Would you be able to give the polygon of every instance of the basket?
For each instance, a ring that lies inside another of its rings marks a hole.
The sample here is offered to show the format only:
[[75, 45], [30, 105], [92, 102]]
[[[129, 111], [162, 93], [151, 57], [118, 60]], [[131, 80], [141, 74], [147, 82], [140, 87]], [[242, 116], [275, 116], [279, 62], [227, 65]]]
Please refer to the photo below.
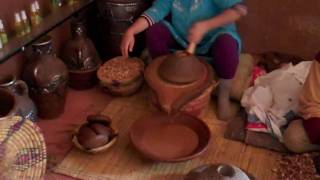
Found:
[[44, 139], [42, 134], [39, 128], [34, 123], [29, 120], [24, 119], [18, 116], [13, 116], [15, 117], [0, 118], [0, 179], [19, 179], [23, 180], [27, 179], [34, 180], [38, 180], [43, 179], [46, 169], [47, 158], [46, 147]]

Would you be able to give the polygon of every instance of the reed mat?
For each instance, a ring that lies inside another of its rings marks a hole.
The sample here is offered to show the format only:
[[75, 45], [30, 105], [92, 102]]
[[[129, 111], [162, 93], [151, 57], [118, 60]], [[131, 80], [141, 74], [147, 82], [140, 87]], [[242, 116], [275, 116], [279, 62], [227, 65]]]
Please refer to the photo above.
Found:
[[203, 119], [209, 126], [212, 134], [212, 138], [209, 149], [199, 157], [190, 161], [179, 163], [157, 163], [147, 160], [135, 150], [130, 141], [129, 136], [129, 130], [132, 123], [139, 118], [157, 110], [147, 100], [145, 89], [132, 97], [115, 98], [105, 109], [102, 114], [110, 116], [113, 120], [113, 124], [119, 131], [120, 136], [116, 144], [110, 149], [102, 153], [93, 155], [84, 153], [74, 147], [65, 158], [54, 170], [55, 172], [81, 179], [90, 180], [146, 180], [150, 179], [155, 180], [178, 180], [183, 179], [184, 175], [194, 168], [201, 165], [211, 163], [227, 163], [235, 165], [245, 170], [251, 174], [257, 179], [262, 180], [276, 179], [275, 174], [270, 170], [276, 167], [280, 154], [270, 151], [253, 147], [239, 142], [224, 139], [223, 136], [227, 123], [217, 120], [213, 101], [203, 114]]

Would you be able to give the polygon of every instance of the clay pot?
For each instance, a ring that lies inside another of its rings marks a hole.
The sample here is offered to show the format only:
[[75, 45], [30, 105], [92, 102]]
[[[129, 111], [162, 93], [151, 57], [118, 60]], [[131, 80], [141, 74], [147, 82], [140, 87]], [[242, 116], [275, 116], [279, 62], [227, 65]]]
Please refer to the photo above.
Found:
[[46, 119], [51, 119], [56, 118], [64, 112], [65, 102], [67, 91], [68, 77], [69, 79], [67, 68], [63, 62], [52, 54], [51, 36], [44, 36], [32, 45], [34, 52], [34, 59], [30, 60], [25, 69], [23, 73], [23, 78], [30, 87], [30, 96], [33, 100], [38, 108], [39, 113], [39, 117]]
[[0, 120], [4, 119], [9, 116], [14, 116], [18, 111], [17, 107], [16, 100], [15, 96], [9, 91], [5, 89], [1, 89], [0, 87]]
[[[162, 110], [168, 113], [185, 112], [198, 116], [209, 103], [211, 91], [216, 87], [217, 82], [214, 81], [212, 67], [203, 60], [194, 57], [190, 55], [184, 55], [181, 57], [174, 59], [175, 55], [163, 56], [155, 59], [146, 69], [144, 74], [147, 82], [156, 99], [156, 102]], [[195, 73], [190, 69], [193, 65], [197, 67]], [[165, 66], [170, 69], [167, 71], [165, 70]], [[174, 61], [173, 63], [169, 62], [170, 60]]]
[[[33, 102], [29, 97], [28, 92], [28, 87], [25, 82], [21, 80], [17, 80], [15, 76], [11, 75], [7, 75], [9, 76], [0, 76], [0, 89], [5, 89], [9, 91], [14, 98], [14, 108], [10, 106], [11, 102], [12, 101], [8, 100], [13, 98], [4, 98], [4, 102], [0, 101], [2, 105], [2, 103], [7, 104], [9, 109], [12, 108], [10, 111], [11, 113], [9, 114], [14, 115], [18, 115], [23, 117], [32, 121], [36, 121], [38, 119], [37, 114], [37, 109]], [[6, 113], [1, 113], [2, 115]], [[8, 95], [3, 95], [6, 96]]]
[[[151, 3], [147, 1], [143, 0], [97, 0], [100, 18], [99, 29], [101, 29], [100, 35], [103, 42], [103, 49], [108, 49], [108, 57], [113, 57], [121, 55], [120, 47], [121, 39], [122, 41], [122, 36], [126, 31], [141, 14], [148, 8]], [[142, 51], [144, 44], [143, 36], [138, 36], [136, 43], [135, 50]]]
[[155, 161], [168, 162], [179, 162], [189, 160], [197, 157], [203, 153], [208, 147], [211, 136], [210, 130], [204, 122], [197, 118], [181, 113], [170, 116], [166, 114], [158, 112], [140, 119], [133, 123], [130, 129], [130, 137], [136, 149], [140, 152], [147, 158]]
[[82, 90], [92, 88], [97, 82], [96, 72], [100, 65], [101, 65], [101, 61], [92, 41], [86, 36], [86, 31], [83, 22], [74, 20], [71, 24], [73, 39], [69, 40], [63, 50], [62, 57], [69, 70], [69, 77], [70, 75], [69, 85], [70, 87], [78, 90]]

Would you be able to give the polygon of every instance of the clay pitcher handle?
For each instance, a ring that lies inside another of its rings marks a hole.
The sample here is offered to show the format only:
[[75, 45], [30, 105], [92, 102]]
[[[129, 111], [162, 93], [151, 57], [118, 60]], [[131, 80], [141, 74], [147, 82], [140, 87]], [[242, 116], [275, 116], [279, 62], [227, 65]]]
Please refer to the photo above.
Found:
[[194, 54], [196, 47], [196, 43], [190, 43], [186, 51], [186, 52], [190, 54]]
[[27, 84], [23, 81], [21, 80], [17, 80], [14, 84], [15, 91], [22, 96], [28, 96], [28, 88]]

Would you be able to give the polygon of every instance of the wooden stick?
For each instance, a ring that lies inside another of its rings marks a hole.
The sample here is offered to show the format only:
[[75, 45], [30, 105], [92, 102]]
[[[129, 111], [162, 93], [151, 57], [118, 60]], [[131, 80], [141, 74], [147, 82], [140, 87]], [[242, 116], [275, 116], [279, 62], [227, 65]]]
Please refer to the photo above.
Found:
[[188, 52], [186, 53], [193, 54], [194, 54], [196, 47], [196, 43], [190, 43], [186, 51]]

